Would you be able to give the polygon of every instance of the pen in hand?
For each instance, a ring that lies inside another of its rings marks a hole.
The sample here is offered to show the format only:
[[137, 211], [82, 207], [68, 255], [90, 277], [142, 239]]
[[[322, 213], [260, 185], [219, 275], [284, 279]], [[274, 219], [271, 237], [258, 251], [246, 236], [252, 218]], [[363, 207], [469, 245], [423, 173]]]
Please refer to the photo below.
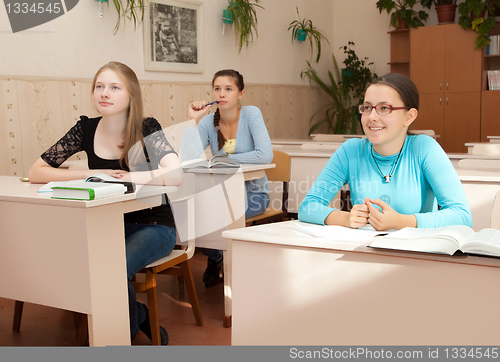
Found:
[[221, 103], [218, 101], [215, 101], [211, 102], [207, 104], [206, 103], [203, 107], [199, 108], [194, 108], [193, 106], [193, 110], [194, 109], [197, 111], [201, 110], [207, 107], [208, 106], [216, 104], [217, 104]]

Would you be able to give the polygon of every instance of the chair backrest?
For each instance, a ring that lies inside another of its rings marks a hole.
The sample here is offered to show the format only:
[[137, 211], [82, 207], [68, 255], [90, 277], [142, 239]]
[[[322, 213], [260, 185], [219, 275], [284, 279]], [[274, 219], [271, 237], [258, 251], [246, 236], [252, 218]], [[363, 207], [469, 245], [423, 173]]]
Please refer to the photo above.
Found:
[[499, 229], [500, 231], [500, 191], [498, 191], [495, 196], [492, 211], [490, 222], [490, 227], [492, 228]]
[[485, 143], [482, 143], [474, 145], [472, 149], [472, 154], [475, 155], [500, 155], [500, 144], [493, 143], [489, 142]]
[[195, 184], [195, 175], [190, 173], [185, 173], [183, 182], [176, 191], [168, 194], [168, 195], [172, 208], [178, 236], [177, 244], [185, 246], [187, 242], [187, 249], [186, 251], [189, 259], [193, 256], [195, 249], [195, 217], [194, 206]]
[[489, 170], [500, 170], [500, 160], [478, 159], [461, 159], [458, 163], [458, 167], [461, 168], [466, 169]]
[[291, 164], [290, 157], [287, 153], [277, 150], [273, 150], [273, 158], [272, 163], [276, 165], [276, 167], [271, 169], [267, 169], [265, 172], [267, 177], [269, 181], [275, 181], [290, 182], [290, 176]]

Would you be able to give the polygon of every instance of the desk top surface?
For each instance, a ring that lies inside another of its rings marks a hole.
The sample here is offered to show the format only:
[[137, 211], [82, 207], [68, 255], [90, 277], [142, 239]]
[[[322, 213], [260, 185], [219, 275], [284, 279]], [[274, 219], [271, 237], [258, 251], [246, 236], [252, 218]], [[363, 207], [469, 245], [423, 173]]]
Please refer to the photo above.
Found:
[[353, 252], [366, 253], [380, 255], [445, 262], [483, 266], [500, 267], [500, 258], [483, 257], [475, 256], [452, 256], [439, 254], [412, 252], [393, 250], [377, 249], [368, 247], [369, 242], [353, 241], [339, 241], [312, 236], [292, 228], [294, 223], [300, 223], [297, 221], [286, 221], [224, 231], [222, 237], [228, 239], [268, 244], [280, 245], [294, 247], [301, 247], [317, 249], [326, 249], [345, 252]]
[[38, 193], [39, 188], [44, 184], [31, 184], [28, 182], [21, 182], [19, 177], [11, 176], [0, 176], [0, 201], [6, 201], [26, 203], [41, 204], [70, 207], [85, 208], [94, 207], [119, 202], [128, 201], [175, 191], [178, 187], [168, 186], [159, 186], [137, 185], [137, 191], [134, 193], [115, 196], [89, 201], [73, 200], [52, 199], [49, 193]]
[[295, 147], [297, 148], [289, 147], [282, 147], [280, 148], [274, 148], [274, 150], [283, 152], [293, 157], [300, 157], [323, 158], [330, 158], [336, 150], [331, 149], [313, 148], [305, 148]]
[[461, 181], [480, 182], [487, 182], [500, 183], [500, 172], [496, 171], [486, 170], [468, 169], [456, 168], [457, 173]]

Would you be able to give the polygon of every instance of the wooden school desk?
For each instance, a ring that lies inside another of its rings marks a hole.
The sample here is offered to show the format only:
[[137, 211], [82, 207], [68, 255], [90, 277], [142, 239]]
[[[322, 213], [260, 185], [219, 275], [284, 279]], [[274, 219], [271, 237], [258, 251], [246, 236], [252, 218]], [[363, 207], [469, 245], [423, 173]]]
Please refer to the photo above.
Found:
[[233, 312], [232, 345], [481, 345], [499, 345], [500, 304], [500, 290], [497, 286], [500, 279], [500, 259], [483, 257], [455, 257], [443, 255], [370, 249], [359, 242], [326, 241], [291, 229], [290, 225], [296, 220], [225, 231], [222, 236], [231, 240], [233, 255]]
[[88, 314], [90, 346], [130, 345], [130, 334], [123, 217], [124, 213], [160, 205], [162, 193], [176, 191], [177, 187], [163, 187], [149, 186], [139, 187], [135, 193], [89, 201], [61, 200], [51, 199], [49, 194], [36, 193], [41, 186], [19, 181], [19, 177], [0, 176], [0, 238], [1, 242], [0, 261], [0, 297], [44, 305]]
[[195, 228], [196, 246], [214, 249], [223, 250], [224, 266], [224, 315], [223, 324], [226, 328], [231, 326], [232, 306], [232, 257], [230, 245], [221, 236], [221, 231], [245, 227], [245, 205], [246, 195], [244, 181], [260, 178], [264, 176], [265, 169], [274, 168], [275, 164], [242, 164], [240, 168], [201, 168], [185, 169], [184, 172], [195, 173], [195, 217], [196, 223]]

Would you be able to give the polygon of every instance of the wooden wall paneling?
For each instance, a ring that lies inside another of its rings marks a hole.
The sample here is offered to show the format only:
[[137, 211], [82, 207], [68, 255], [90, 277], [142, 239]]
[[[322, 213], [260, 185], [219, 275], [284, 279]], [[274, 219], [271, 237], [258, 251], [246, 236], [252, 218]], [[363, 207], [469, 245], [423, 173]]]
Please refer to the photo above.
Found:
[[23, 176], [22, 157], [22, 141], [20, 125], [21, 121], [19, 113], [19, 106], [17, 89], [18, 87], [17, 81], [7, 79], [2, 82], [0, 98], [0, 120], [2, 124], [0, 127], [0, 173], [5, 174]]

